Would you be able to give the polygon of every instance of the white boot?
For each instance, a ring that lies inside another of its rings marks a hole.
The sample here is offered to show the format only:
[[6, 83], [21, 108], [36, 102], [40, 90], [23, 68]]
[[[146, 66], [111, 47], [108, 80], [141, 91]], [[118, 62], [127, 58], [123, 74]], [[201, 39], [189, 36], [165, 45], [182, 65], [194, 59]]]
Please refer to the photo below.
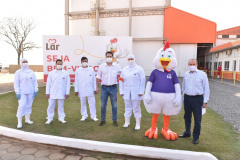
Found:
[[25, 115], [25, 123], [29, 124], [33, 124], [32, 120], [31, 122], [30, 119], [30, 115]]
[[140, 118], [136, 118], [136, 123], [135, 130], [140, 130], [141, 116]]
[[17, 128], [22, 128], [22, 117], [18, 117], [18, 123]]
[[126, 128], [130, 125], [130, 117], [125, 117], [125, 125], [124, 123], [123, 127]]
[[52, 120], [49, 120], [49, 118], [45, 124], [47, 125], [51, 124]]

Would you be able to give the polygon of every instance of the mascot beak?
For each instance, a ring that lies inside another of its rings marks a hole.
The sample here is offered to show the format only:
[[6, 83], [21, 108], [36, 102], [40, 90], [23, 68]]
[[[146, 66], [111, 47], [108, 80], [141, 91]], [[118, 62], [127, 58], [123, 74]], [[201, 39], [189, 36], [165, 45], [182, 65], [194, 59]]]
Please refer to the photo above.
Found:
[[167, 68], [169, 65], [171, 61], [171, 60], [172, 59], [168, 58], [163, 57], [165, 58], [160, 58], [159, 60], [161, 65], [163, 68]]
[[111, 52], [116, 52], [118, 50], [116, 49], [111, 49]]

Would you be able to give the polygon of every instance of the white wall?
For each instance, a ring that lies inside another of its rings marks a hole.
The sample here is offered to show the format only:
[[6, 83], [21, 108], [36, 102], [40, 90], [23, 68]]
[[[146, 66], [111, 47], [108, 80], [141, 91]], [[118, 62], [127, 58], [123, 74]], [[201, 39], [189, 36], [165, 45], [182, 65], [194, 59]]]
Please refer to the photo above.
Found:
[[[142, 66], [145, 72], [146, 76], [149, 76], [153, 69], [155, 69], [153, 64], [153, 60], [155, 57], [158, 50], [164, 46], [162, 41], [158, 41], [152, 42], [142, 41], [144, 42], [134, 42], [133, 45], [133, 54], [135, 55], [136, 59], [136, 63], [141, 66]], [[194, 58], [196, 59], [197, 55], [197, 44], [170, 44], [170, 47], [173, 48], [176, 54], [176, 56], [178, 64], [176, 68], [174, 69], [177, 75], [181, 77], [183, 77], [184, 73], [188, 70], [188, 60]]]
[[235, 39], [216, 39], [216, 46], [217, 46], [230, 42], [234, 40], [237, 40]]
[[158, 37], [163, 37], [163, 29], [164, 19], [164, 15], [157, 15], [155, 16], [134, 16], [132, 19], [132, 34], [133, 38], [141, 38]]
[[106, 4], [106, 9], [110, 9], [123, 8], [129, 8], [129, 0], [105, 0]]
[[132, 0], [133, 6], [134, 7], [142, 7], [157, 6], [164, 6], [165, 4], [165, 0]]
[[[82, 11], [90, 10], [91, 2], [94, 0], [71, 0], [70, 3], [70, 10], [71, 12]], [[133, 0], [132, 3], [132, 7], [143, 7], [160, 6], [164, 6], [165, 4], [165, 0]], [[129, 0], [105, 0], [106, 5], [106, 9], [110, 9], [125, 8], [129, 8]]]
[[229, 61], [229, 71], [233, 71], [233, 65], [234, 65], [233, 61], [236, 60], [236, 71], [238, 71], [239, 73], [240, 69], [240, 48], [238, 49], [234, 49], [233, 48], [232, 53], [229, 57], [226, 53], [226, 51], [221, 52], [220, 51], [219, 56], [217, 59], [214, 54], [214, 62], [222, 62], [222, 70], [224, 70], [225, 66], [224, 62], [227, 61]]
[[85, 11], [91, 10], [90, 9], [91, 5], [91, 1], [93, 0], [70, 0], [70, 12]]
[[136, 63], [144, 69], [146, 76], [149, 76], [153, 69], [155, 69], [154, 65], [153, 64], [153, 60], [155, 57], [158, 50], [164, 46], [162, 41], [142, 41], [140, 42], [133, 42], [133, 54], [135, 55]]
[[70, 23], [70, 35], [90, 35], [90, 32], [95, 30], [93, 29], [95, 28], [91, 27], [91, 19], [82, 19], [80, 20], [71, 20]]
[[196, 59], [197, 57], [197, 44], [170, 44], [170, 47], [174, 49], [176, 56], [178, 64], [175, 70], [178, 76], [183, 77], [185, 72], [188, 70], [188, 63], [189, 59]]
[[106, 36], [128, 36], [129, 34], [129, 21], [128, 17], [113, 17], [111, 18], [101, 18], [99, 21], [99, 30], [104, 30], [106, 32]]

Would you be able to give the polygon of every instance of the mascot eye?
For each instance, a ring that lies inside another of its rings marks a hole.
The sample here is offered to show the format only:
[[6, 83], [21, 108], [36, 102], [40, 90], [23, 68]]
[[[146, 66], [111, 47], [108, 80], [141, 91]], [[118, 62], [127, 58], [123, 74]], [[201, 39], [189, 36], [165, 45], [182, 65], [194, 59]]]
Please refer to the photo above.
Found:
[[161, 57], [165, 57], [164, 53], [163, 55], [162, 53]]
[[171, 55], [168, 55], [168, 58], [171, 58]]

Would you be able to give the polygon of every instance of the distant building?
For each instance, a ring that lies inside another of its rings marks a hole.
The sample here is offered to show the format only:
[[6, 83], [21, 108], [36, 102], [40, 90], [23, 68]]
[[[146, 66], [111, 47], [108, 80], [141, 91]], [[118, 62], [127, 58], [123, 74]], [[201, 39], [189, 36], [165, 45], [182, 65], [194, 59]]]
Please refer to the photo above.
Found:
[[217, 68], [220, 64], [222, 66], [222, 70], [225, 71], [229, 71], [227, 78], [230, 79], [234, 78], [235, 72], [240, 72], [240, 26], [236, 27], [223, 30], [217, 32], [217, 46], [211, 48], [210, 53], [211, 53], [213, 58], [214, 70], [217, 70]]

